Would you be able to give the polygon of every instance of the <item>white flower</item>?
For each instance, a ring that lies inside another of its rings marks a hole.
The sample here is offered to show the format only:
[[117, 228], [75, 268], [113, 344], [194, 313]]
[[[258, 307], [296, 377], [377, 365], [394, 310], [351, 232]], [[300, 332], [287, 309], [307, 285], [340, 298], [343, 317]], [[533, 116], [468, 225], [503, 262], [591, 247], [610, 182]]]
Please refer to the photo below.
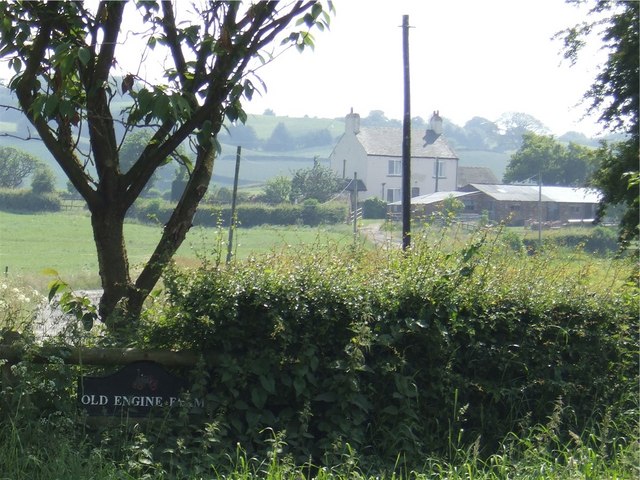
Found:
[[5, 290], [9, 287], [7, 285], [3, 283], [4, 284], [0, 284], [0, 288], [1, 290]]

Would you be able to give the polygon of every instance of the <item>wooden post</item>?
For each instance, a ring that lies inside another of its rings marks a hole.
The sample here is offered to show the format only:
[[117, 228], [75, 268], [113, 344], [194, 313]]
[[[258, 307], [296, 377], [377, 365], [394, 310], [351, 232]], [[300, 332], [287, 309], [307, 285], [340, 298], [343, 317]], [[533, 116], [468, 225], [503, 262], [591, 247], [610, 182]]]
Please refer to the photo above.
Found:
[[233, 191], [232, 198], [231, 216], [230, 220], [228, 242], [228, 248], [226, 262], [229, 263], [232, 257], [233, 239], [233, 233], [235, 226], [234, 224], [236, 216], [236, 207], [237, 197], [238, 183], [239, 171], [241, 155], [241, 146], [237, 146], [237, 152], [235, 170]]
[[354, 172], [353, 185], [353, 197], [354, 201], [353, 208], [353, 230], [354, 238], [357, 238], [358, 229], [357, 226], [358, 201], [358, 185], [357, 172]]

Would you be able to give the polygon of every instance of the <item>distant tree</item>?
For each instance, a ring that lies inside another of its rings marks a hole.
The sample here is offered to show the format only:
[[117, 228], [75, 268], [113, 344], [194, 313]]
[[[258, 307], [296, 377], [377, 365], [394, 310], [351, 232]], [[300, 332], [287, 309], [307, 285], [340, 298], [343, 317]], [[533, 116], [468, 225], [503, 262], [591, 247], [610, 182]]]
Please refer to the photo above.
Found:
[[[142, 154], [147, 146], [151, 141], [153, 134], [150, 130], [143, 129], [131, 133], [125, 137], [124, 141], [121, 146], [119, 151], [121, 169], [123, 173], [128, 172]], [[154, 185], [156, 180], [156, 176], [154, 173], [149, 179], [143, 189], [142, 193], [144, 194], [150, 190]]]
[[326, 129], [315, 130], [307, 133], [297, 138], [296, 141], [297, 145], [301, 148], [307, 148], [328, 145], [332, 144], [333, 140], [334, 140], [329, 130], [325, 128]]
[[499, 119], [495, 122], [498, 128], [501, 132], [501, 150], [503, 151], [516, 149], [520, 147], [524, 134], [530, 132], [540, 135], [549, 134], [549, 129], [543, 123], [531, 115], [519, 112], [509, 112], [501, 115]]
[[373, 110], [369, 112], [368, 116], [361, 119], [361, 123], [363, 126], [376, 127], [388, 126], [391, 127], [397, 127], [401, 126], [400, 120], [388, 119], [385, 114], [382, 110]]
[[476, 116], [466, 122], [463, 128], [466, 135], [466, 145], [468, 148], [480, 150], [486, 150], [490, 151], [495, 149], [500, 143], [500, 134], [497, 125], [493, 122], [485, 118]]
[[325, 202], [331, 198], [335, 193], [339, 191], [342, 185], [342, 181], [332, 169], [321, 165], [316, 158], [313, 167], [295, 171], [291, 183], [291, 195], [292, 199], [297, 201], [310, 199], [314, 199], [320, 202]]
[[589, 90], [585, 93], [584, 98], [589, 103], [588, 112], [599, 115], [599, 122], [609, 131], [626, 133], [627, 139], [617, 143], [603, 144], [599, 151], [601, 162], [591, 181], [592, 185], [598, 187], [603, 194], [597, 218], [602, 218], [610, 207], [621, 206], [625, 209], [620, 222], [620, 238], [625, 241], [639, 237], [640, 205], [640, 176], [639, 169], [640, 127], [638, 121], [639, 110], [640, 60], [640, 3], [636, 1], [616, 2], [608, 0], [596, 0], [590, 12], [595, 20], [571, 27], [557, 35], [564, 38], [565, 45], [564, 54], [572, 63], [576, 62], [580, 51], [587, 41], [587, 35], [596, 31], [608, 53], [608, 59], [601, 68]]
[[584, 133], [572, 131], [569, 131], [558, 137], [559, 141], [570, 143], [569, 142], [581, 145], [590, 146], [595, 148], [600, 144], [597, 140], [587, 137]]
[[420, 129], [426, 129], [428, 125], [426, 121], [421, 116], [411, 117], [411, 124], [413, 128]]
[[268, 151], [283, 151], [293, 149], [296, 147], [293, 139], [286, 126], [283, 122], [279, 122], [276, 126], [270, 137], [265, 143], [264, 148]]
[[67, 180], [66, 185], [67, 193], [69, 197], [69, 198], [76, 199], [81, 199], [81, 197], [79, 193], [73, 184], [70, 180]]
[[[245, 121], [247, 116], [241, 104], [255, 93], [253, 66], [276, 57], [288, 45], [301, 50], [314, 44], [312, 30], [327, 27], [333, 3], [313, 0], [290, 2], [211, 1], [190, 3], [151, 0], [135, 2], [113, 1], [91, 2], [0, 2], [0, 58], [15, 74], [10, 83], [22, 111], [38, 136], [87, 203], [90, 214], [103, 292], [99, 306], [100, 316], [111, 330], [120, 330], [137, 323], [145, 301], [186, 237], [199, 204], [209, 185], [219, 145], [217, 137], [225, 121]], [[189, 143], [195, 155], [187, 183], [150, 258], [133, 279], [126, 249], [124, 222], [126, 213], [143, 191], [151, 176], [182, 143]], [[154, 129], [153, 139], [128, 171], [123, 172], [118, 149], [123, 132], [141, 127]], [[163, 71], [154, 78], [139, 78], [137, 73], [123, 73], [122, 57], [144, 60], [152, 49], [163, 61]], [[132, 52], [127, 36], [134, 36], [145, 46]], [[138, 26], [130, 33], [124, 19]], [[88, 144], [80, 143], [80, 134], [88, 135]], [[126, 107], [116, 109], [116, 101]]]
[[530, 132], [524, 134], [522, 144], [518, 151], [512, 155], [504, 175], [503, 182], [508, 183], [527, 181], [537, 181], [540, 172], [543, 184], [561, 186], [586, 186], [588, 175], [595, 170], [597, 153], [593, 148], [570, 143], [568, 147], [559, 142], [552, 135], [539, 135]]
[[41, 163], [37, 167], [32, 177], [31, 186], [32, 191], [36, 194], [46, 194], [55, 192], [56, 177], [53, 171], [47, 166]]
[[261, 143], [253, 127], [243, 124], [236, 123], [229, 126], [225, 133], [221, 134], [221, 141], [236, 146], [242, 146], [243, 148], [254, 149], [258, 147]]
[[291, 179], [285, 176], [277, 176], [270, 179], [266, 182], [264, 193], [264, 201], [268, 203], [275, 204], [291, 201], [292, 183]]
[[[443, 134], [447, 140], [455, 147], [467, 147], [467, 137], [465, 129], [445, 119], [443, 122]], [[426, 124], [421, 127], [426, 129]]]
[[27, 177], [33, 173], [39, 164], [39, 160], [28, 153], [11, 147], [0, 147], [0, 188], [18, 188]]
[[263, 115], [266, 116], [275, 116], [275, 114], [274, 110], [268, 108], [264, 110]]

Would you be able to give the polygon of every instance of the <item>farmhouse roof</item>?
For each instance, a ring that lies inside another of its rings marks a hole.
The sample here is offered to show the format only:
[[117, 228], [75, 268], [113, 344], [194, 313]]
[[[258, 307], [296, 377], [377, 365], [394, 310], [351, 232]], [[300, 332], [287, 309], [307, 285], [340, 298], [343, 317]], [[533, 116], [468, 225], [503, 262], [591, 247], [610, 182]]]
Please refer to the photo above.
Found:
[[[361, 127], [356, 136], [368, 155], [377, 156], [402, 157], [402, 129], [390, 127]], [[411, 132], [411, 158], [424, 158], [457, 159], [458, 157], [442, 136], [438, 137], [435, 142], [429, 145], [425, 145], [424, 135], [423, 131], [415, 130]]]
[[[509, 185], [487, 184], [470, 184], [463, 189], [468, 191], [468, 187], [484, 193], [498, 201], [508, 201], [537, 202], [540, 197], [540, 187], [536, 185]], [[541, 199], [543, 202], [566, 203], [583, 203], [594, 204], [599, 203], [601, 197], [601, 193], [593, 189], [568, 187], [548, 186], [541, 186]]]

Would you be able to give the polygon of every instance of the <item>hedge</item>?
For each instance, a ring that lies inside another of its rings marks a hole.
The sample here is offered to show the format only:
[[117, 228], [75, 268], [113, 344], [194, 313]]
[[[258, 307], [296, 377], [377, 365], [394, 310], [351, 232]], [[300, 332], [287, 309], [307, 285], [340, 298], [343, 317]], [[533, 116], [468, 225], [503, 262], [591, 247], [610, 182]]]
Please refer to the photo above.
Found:
[[29, 190], [5, 189], [0, 189], [0, 209], [12, 212], [53, 212], [60, 211], [62, 207], [61, 201], [58, 195], [54, 194], [36, 194]]
[[[479, 438], [482, 450], [489, 453], [509, 432], [546, 422], [560, 403], [568, 413], [570, 426], [579, 432], [589, 420], [604, 413], [602, 406], [615, 405], [638, 380], [636, 356], [638, 343], [632, 327], [637, 320], [636, 287], [606, 294], [589, 290], [574, 277], [559, 282], [557, 275], [546, 278], [539, 258], [512, 255], [500, 261], [490, 257], [484, 244], [476, 243], [454, 254], [416, 247], [409, 254], [371, 259], [365, 253], [321, 252], [299, 258], [272, 257], [226, 268], [209, 268], [166, 276], [165, 283], [170, 308], [148, 325], [147, 340], [154, 347], [189, 348], [215, 353], [216, 361], [206, 369], [207, 421], [216, 420], [222, 440], [249, 450], [264, 448], [265, 428], [285, 433], [289, 453], [302, 462], [334, 451], [338, 456], [346, 444], [360, 453], [392, 463], [399, 451], [416, 462], [435, 452], [446, 452], [453, 443], [470, 445]], [[522, 261], [524, 266], [512, 271]]]
[[[238, 225], [246, 228], [264, 225], [293, 225], [298, 224], [314, 226], [321, 224], [333, 224], [345, 221], [348, 209], [343, 204], [331, 203], [318, 205], [299, 205], [283, 204], [275, 206], [264, 204], [242, 204], [237, 206], [236, 213]], [[164, 224], [169, 220], [174, 208], [173, 204], [156, 200], [138, 202], [129, 210], [128, 216], [143, 222], [158, 222]], [[231, 215], [231, 207], [202, 204], [198, 208], [192, 224], [201, 226], [214, 227], [218, 226], [223, 227], [228, 226]]]

